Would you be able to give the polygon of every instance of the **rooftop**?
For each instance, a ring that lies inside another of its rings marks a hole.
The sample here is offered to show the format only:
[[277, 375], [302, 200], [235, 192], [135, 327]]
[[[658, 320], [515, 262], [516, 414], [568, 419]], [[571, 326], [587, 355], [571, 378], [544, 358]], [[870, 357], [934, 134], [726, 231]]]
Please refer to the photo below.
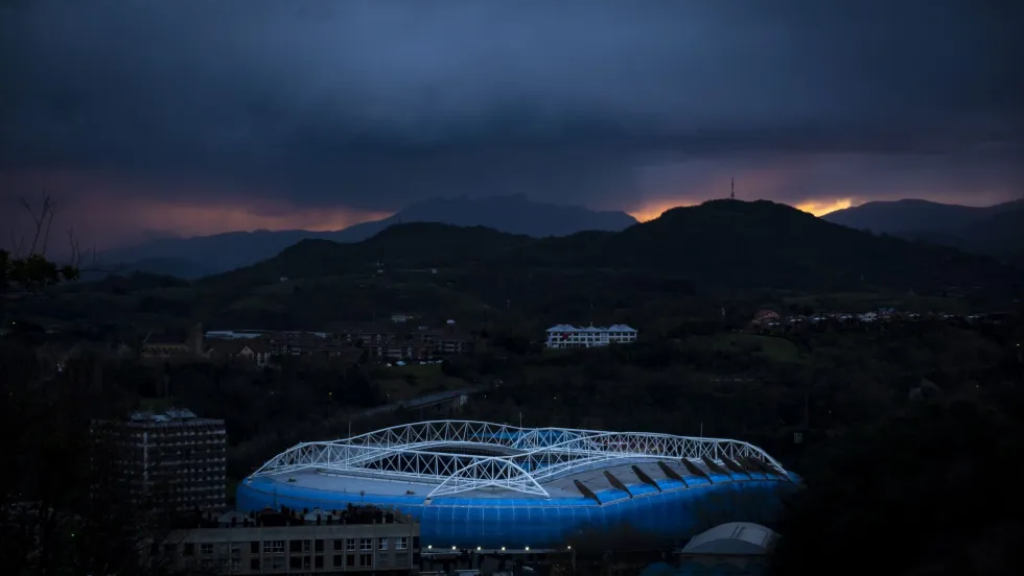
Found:
[[617, 324], [605, 327], [599, 326], [575, 326], [567, 324], [559, 324], [547, 329], [547, 332], [592, 332], [596, 333], [601, 332], [637, 332], [637, 330], [627, 325]]
[[[124, 421], [116, 421], [118, 425], [125, 424], [134, 427], [167, 426], [194, 426], [223, 425], [223, 420], [204, 418], [200, 418], [190, 410], [183, 408], [169, 408], [162, 412], [144, 411], [138, 411], [131, 413]], [[101, 424], [110, 424], [110, 421], [95, 421]]]
[[349, 505], [338, 510], [322, 510], [318, 508], [301, 510], [294, 510], [283, 507], [279, 510], [267, 510], [247, 513], [231, 510], [220, 514], [210, 513], [198, 513], [177, 519], [183, 527], [194, 528], [227, 528], [253, 526], [302, 526], [326, 524], [354, 525], [379, 524], [408, 524], [416, 522], [413, 518], [398, 511], [384, 509], [374, 506], [355, 506]]
[[753, 555], [764, 555], [770, 551], [778, 537], [776, 533], [762, 525], [745, 522], [734, 522], [720, 525], [712, 528], [692, 538], [681, 552], [685, 554], [726, 556]]
[[274, 490], [274, 484], [287, 483], [292, 491], [366, 492], [378, 495], [419, 499], [447, 497], [545, 500], [552, 498], [590, 499], [605, 503], [647, 492], [683, 488], [724, 480], [790, 479], [780, 464], [757, 447], [737, 440], [685, 437], [652, 433], [614, 432], [552, 428], [528, 429], [492, 423], [465, 421], [434, 421], [398, 426], [342, 440], [300, 444], [268, 461], [245, 482], [255, 490]]

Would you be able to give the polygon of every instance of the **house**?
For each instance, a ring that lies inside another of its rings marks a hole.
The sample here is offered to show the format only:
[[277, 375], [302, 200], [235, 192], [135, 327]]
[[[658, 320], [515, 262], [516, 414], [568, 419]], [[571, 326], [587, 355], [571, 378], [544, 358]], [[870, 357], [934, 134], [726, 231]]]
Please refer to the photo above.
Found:
[[763, 327], [769, 326], [772, 323], [778, 323], [782, 320], [780, 316], [777, 312], [767, 309], [756, 312], [751, 323], [756, 326]]
[[612, 343], [627, 344], [635, 342], [638, 334], [637, 329], [624, 325], [613, 325], [606, 327], [581, 327], [565, 324], [560, 324], [547, 329], [546, 347], [553, 349], [588, 348], [606, 346]]
[[151, 333], [147, 335], [142, 344], [140, 351], [140, 357], [145, 361], [192, 360], [209, 357], [209, 352], [201, 325], [197, 324], [189, 330], [187, 336], [183, 338], [169, 333]]
[[375, 361], [388, 361], [401, 360], [414, 361], [435, 359], [450, 356], [474, 353], [477, 341], [474, 337], [457, 329], [454, 323], [445, 325], [442, 329], [432, 329], [426, 326], [414, 326], [398, 322], [386, 324], [353, 325], [341, 328], [337, 339], [367, 351], [369, 358]]
[[859, 315], [858, 318], [861, 322], [866, 323], [873, 323], [879, 320], [879, 316], [876, 312], [868, 312]]
[[212, 357], [220, 360], [263, 368], [270, 364], [271, 350], [270, 345], [265, 339], [259, 338], [252, 339], [218, 340], [210, 343]]

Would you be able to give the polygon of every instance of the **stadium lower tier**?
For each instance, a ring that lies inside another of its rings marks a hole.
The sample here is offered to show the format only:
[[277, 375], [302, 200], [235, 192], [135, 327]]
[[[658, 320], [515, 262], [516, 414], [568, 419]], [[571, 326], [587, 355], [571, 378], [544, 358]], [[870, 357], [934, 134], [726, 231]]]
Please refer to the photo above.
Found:
[[783, 499], [797, 488], [799, 478], [748, 477], [713, 475], [708, 479], [688, 478], [686, 483], [660, 478], [655, 486], [645, 484], [631, 485], [628, 492], [616, 489], [596, 492], [600, 505], [592, 497], [565, 495], [549, 498], [513, 493], [468, 493], [425, 500], [425, 496], [398, 492], [386, 481], [322, 476], [315, 482], [268, 476], [250, 477], [237, 488], [237, 508], [244, 512], [274, 508], [338, 510], [350, 505], [372, 505], [395, 509], [416, 518], [421, 523], [421, 548], [498, 549], [557, 549], [586, 538], [593, 532], [610, 532], [623, 529], [660, 540], [684, 540], [712, 526], [731, 521], [769, 522], [781, 513]]

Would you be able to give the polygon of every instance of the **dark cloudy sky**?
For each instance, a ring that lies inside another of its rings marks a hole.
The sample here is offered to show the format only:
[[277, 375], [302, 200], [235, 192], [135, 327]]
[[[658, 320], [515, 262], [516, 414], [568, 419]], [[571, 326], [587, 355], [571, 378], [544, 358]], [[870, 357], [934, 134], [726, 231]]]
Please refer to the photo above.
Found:
[[775, 199], [815, 210], [875, 199], [919, 197], [984, 205], [1024, 196], [1024, 27], [1024, 2], [1009, 0], [418, 0], [1, 0], [0, 5], [0, 98], [0, 208], [9, 222], [15, 196], [51, 193], [65, 206], [60, 217], [102, 246], [153, 233], [197, 234], [250, 228], [333, 228], [389, 213], [412, 201], [437, 196], [525, 193], [537, 199], [652, 215], [663, 208], [727, 194], [729, 177], [736, 175], [739, 197]]

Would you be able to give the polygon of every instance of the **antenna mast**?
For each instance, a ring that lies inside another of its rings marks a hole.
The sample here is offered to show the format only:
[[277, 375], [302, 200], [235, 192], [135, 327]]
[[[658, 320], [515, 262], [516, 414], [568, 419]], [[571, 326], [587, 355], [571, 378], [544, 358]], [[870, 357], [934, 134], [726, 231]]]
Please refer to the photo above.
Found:
[[735, 200], [735, 179], [733, 176], [731, 179], [731, 188], [730, 199]]

